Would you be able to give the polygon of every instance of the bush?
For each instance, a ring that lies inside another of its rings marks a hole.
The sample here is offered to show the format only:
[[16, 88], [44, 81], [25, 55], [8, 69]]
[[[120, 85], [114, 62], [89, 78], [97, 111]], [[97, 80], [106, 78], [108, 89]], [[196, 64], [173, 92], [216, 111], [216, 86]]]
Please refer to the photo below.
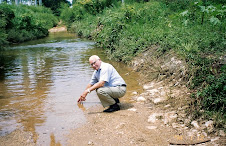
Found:
[[48, 29], [56, 25], [58, 21], [58, 19], [52, 14], [51, 10], [44, 7], [40, 7], [21, 5], [14, 5], [0, 4], [0, 34], [1, 38], [0, 39], [0, 43], [1, 47], [2, 47], [8, 43], [16, 43], [25, 41], [42, 37], [48, 35]]

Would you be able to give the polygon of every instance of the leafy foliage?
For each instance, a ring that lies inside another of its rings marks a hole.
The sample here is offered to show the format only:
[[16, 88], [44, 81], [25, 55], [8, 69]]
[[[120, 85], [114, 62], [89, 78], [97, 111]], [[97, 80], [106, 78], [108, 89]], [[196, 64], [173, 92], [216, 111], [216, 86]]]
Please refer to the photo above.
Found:
[[70, 6], [69, 1], [65, 0], [53, 0], [55, 1], [51, 0], [42, 0], [44, 6], [51, 9], [56, 16], [60, 16], [60, 12], [61, 6], [64, 6], [62, 5], [67, 4], [69, 7], [69, 4]]
[[53, 15], [51, 10], [48, 9], [43, 7], [39, 7], [22, 5], [18, 5], [18, 6], [14, 5], [0, 4], [0, 37], [0, 46], [2, 47], [8, 43], [16, 43], [38, 38], [45, 36], [48, 34], [48, 29], [56, 25], [58, 21], [58, 19]]

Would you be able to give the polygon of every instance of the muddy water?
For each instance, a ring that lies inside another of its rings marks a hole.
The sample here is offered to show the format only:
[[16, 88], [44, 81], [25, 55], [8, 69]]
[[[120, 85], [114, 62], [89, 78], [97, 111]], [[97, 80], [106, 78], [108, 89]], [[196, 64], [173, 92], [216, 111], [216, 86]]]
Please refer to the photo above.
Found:
[[93, 91], [87, 98], [87, 100], [82, 106], [77, 104], [77, 100], [89, 81], [93, 71], [89, 64], [88, 59], [90, 55], [96, 54], [100, 56], [102, 60], [111, 63], [120, 73], [128, 84], [128, 91], [124, 99], [126, 100], [132, 91], [140, 91], [142, 90], [136, 79], [139, 76], [124, 64], [107, 60], [107, 59], [102, 50], [94, 48], [94, 42], [89, 41], [76, 38], [74, 34], [65, 33], [65, 32], [63, 33], [52, 33], [46, 38], [13, 46], [5, 50], [0, 51], [0, 136], [4, 136], [17, 129], [21, 129], [26, 132], [31, 132], [33, 138], [37, 145], [49, 145], [52, 140], [64, 145], [66, 136], [70, 129], [75, 129], [87, 121], [84, 115], [84, 110], [92, 106], [101, 106], [99, 99]]

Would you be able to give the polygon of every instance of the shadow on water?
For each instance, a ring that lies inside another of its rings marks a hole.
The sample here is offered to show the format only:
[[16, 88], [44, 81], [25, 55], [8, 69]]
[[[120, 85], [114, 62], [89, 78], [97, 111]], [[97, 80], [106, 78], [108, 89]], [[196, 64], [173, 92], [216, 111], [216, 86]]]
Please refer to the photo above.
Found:
[[[37, 145], [48, 145], [53, 143], [65, 145], [66, 141], [65, 135], [71, 130], [86, 122], [84, 111], [93, 106], [101, 106], [100, 102], [94, 91], [87, 98], [86, 102], [82, 105], [77, 104], [77, 100], [89, 81], [93, 71], [88, 62], [89, 57], [94, 54], [100, 56], [103, 61], [111, 63], [119, 72], [128, 84], [127, 92], [125, 99], [134, 91], [140, 91], [141, 89], [135, 79], [138, 76], [124, 64], [108, 60], [104, 54], [103, 50], [94, 47], [94, 42], [89, 41], [76, 38], [74, 34], [66, 33], [53, 33], [48, 37], [38, 40], [28, 42], [18, 45], [12, 46], [6, 50], [1, 50], [0, 55], [0, 137], [10, 133], [19, 127], [24, 131], [31, 132]], [[132, 106], [128, 103], [122, 103], [122, 109], [125, 110]]]

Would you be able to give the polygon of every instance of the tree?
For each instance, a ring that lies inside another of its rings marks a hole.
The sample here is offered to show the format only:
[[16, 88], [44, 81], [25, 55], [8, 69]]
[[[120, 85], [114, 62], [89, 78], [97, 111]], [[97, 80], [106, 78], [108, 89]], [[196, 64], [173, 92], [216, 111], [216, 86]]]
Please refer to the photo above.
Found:
[[62, 3], [70, 5], [70, 2], [66, 0], [53, 0], [55, 1], [51, 0], [42, 0], [44, 6], [45, 6], [51, 9], [55, 15], [60, 16], [60, 11], [61, 5]]

